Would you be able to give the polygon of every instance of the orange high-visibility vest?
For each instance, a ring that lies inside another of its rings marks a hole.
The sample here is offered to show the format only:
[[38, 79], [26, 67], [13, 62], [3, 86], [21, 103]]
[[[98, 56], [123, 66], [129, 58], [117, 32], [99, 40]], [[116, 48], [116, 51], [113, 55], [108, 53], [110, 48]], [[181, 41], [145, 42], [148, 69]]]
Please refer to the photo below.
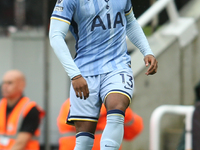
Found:
[[[59, 140], [59, 150], [73, 150], [75, 146], [75, 140], [76, 142], [75, 134], [76, 136], [76, 131], [74, 126], [68, 125], [66, 123], [66, 118], [68, 115], [69, 110], [70, 106], [70, 101], [68, 98], [64, 103], [61, 108], [60, 113], [57, 119], [57, 123], [61, 137]], [[124, 128], [124, 139], [127, 140], [131, 140], [134, 138], [142, 131], [143, 127], [143, 122], [141, 117], [134, 113], [133, 112], [129, 107], [126, 111], [125, 115]], [[105, 107], [103, 104], [100, 112], [100, 116], [97, 125], [96, 129], [95, 136], [94, 144], [92, 150], [100, 150], [100, 141], [102, 134], [103, 131], [105, 127], [106, 123], [107, 112]], [[119, 150], [123, 149], [122, 148], [122, 146], [121, 146]]]
[[[44, 111], [40, 108], [37, 106], [35, 102], [29, 100], [29, 98], [25, 97], [19, 100], [19, 101], [13, 109], [7, 118], [6, 120], [6, 116], [7, 101], [4, 97], [0, 102], [0, 118], [1, 116], [0, 123], [0, 150], [10, 150], [13, 146], [17, 137], [18, 133], [19, 130], [23, 121], [23, 120], [32, 108], [36, 106], [40, 112], [40, 117], [41, 119], [44, 115]], [[28, 142], [26, 148], [25, 146], [25, 150], [39, 150], [39, 144], [38, 137], [40, 133], [39, 129], [37, 129], [34, 134], [34, 135], [30, 141]]]
[[59, 131], [61, 135], [61, 137], [59, 139], [59, 150], [73, 150], [75, 146], [75, 142], [76, 138], [75, 139], [76, 132], [75, 127], [70, 125], [67, 125], [66, 122], [66, 118], [67, 118], [70, 106], [70, 102], [69, 99], [67, 99], [62, 106], [58, 117], [57, 120], [57, 124]]

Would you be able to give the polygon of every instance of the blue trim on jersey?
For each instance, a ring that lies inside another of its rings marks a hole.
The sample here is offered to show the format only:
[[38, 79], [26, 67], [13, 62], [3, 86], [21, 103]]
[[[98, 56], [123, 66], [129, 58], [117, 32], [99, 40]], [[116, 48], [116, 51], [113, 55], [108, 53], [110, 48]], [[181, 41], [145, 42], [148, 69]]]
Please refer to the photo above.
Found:
[[71, 22], [71, 19], [61, 16], [53, 14], [52, 13], [52, 17], [55, 17], [63, 19], [68, 21]]
[[99, 119], [95, 117], [91, 117], [79, 116], [68, 116], [68, 119], [72, 118], [83, 119], [90, 119], [97, 120]]
[[68, 115], [66, 119], [66, 124], [73, 125], [74, 125], [74, 122], [72, 121], [68, 121], [68, 120], [70, 116], [70, 111], [69, 109]]
[[74, 121], [77, 120], [89, 121], [94, 122], [98, 122], [98, 118], [92, 117], [78, 116], [69, 116], [69, 113], [68, 116], [66, 120], [66, 124], [73, 125], [74, 127]]
[[76, 138], [78, 138], [80, 136], [87, 136], [93, 139], [94, 139], [94, 135], [88, 132], [81, 132], [77, 134], [76, 133]]
[[[94, 117], [90, 117], [80, 116], [70, 116], [70, 109], [66, 120], [66, 124], [73, 125], [74, 125], [74, 123], [73, 119], [77, 119], [76, 118], [81, 120], [82, 119], [87, 119], [85, 120], [89, 119], [93, 120], [98, 121], [98, 118]], [[70, 118], [73, 118], [71, 121]], [[69, 122], [69, 120], [70, 120], [70, 121]]]
[[[111, 92], [116, 92], [114, 91], [118, 92], [117, 91], [127, 94], [130, 98], [131, 100], [132, 96], [127, 92], [122, 90], [116, 89], [112, 90], [111, 90], [105, 94], [107, 95]], [[104, 98], [105, 100], [105, 97]]]
[[124, 116], [125, 116], [125, 113], [122, 111], [118, 109], [113, 109], [115, 110], [109, 110], [107, 113], [107, 115], [112, 114], [120, 114]]

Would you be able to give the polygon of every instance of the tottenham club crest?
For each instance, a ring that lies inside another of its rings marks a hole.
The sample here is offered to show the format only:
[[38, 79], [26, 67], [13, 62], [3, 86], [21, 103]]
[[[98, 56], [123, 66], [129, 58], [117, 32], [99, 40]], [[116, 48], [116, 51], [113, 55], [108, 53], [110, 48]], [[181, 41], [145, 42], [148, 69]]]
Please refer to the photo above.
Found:
[[57, 4], [61, 4], [63, 1], [64, 0], [57, 0]]

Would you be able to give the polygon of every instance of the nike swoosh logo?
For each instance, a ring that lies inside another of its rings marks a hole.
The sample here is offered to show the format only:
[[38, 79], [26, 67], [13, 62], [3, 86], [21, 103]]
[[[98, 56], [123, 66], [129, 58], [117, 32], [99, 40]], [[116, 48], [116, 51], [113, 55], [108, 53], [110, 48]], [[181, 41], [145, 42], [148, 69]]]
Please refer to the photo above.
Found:
[[114, 146], [105, 145], [105, 147], [110, 147], [117, 148]]
[[123, 87], [126, 89], [132, 90], [133, 89], [126, 86]]

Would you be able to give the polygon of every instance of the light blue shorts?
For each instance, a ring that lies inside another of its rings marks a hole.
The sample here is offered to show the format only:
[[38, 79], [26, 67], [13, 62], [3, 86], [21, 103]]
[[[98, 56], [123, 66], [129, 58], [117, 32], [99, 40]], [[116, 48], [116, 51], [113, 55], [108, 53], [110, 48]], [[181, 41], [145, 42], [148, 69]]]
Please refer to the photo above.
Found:
[[124, 95], [128, 97], [131, 101], [134, 88], [134, 83], [133, 74], [131, 68], [127, 68], [127, 69], [118, 70], [114, 71], [108, 73], [95, 76], [88, 76], [84, 77], [87, 82], [89, 90], [89, 96], [86, 100], [76, 97], [76, 96], [75, 92], [71, 84], [70, 93], [70, 102], [71, 104], [69, 114], [67, 119], [67, 123], [69, 124], [73, 124], [73, 121], [77, 120], [82, 121], [88, 121], [97, 122], [99, 117], [99, 114], [102, 103], [104, 103], [107, 96], [112, 93], [119, 93]]

